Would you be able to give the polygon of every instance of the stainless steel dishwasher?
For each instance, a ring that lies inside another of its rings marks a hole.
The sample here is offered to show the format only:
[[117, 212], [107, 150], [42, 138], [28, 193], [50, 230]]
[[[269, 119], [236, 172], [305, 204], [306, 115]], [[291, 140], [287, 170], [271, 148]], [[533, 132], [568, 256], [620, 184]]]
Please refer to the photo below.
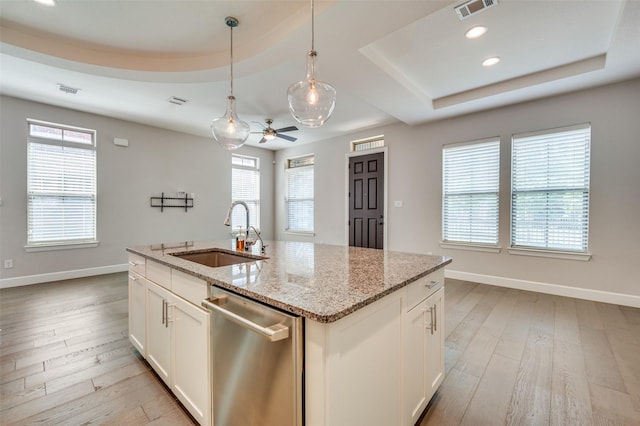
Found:
[[210, 297], [202, 303], [212, 314], [212, 371], [213, 425], [218, 426], [301, 426], [303, 422], [303, 397], [302, 393], [303, 369], [303, 334], [302, 318], [280, 311], [210, 285]]

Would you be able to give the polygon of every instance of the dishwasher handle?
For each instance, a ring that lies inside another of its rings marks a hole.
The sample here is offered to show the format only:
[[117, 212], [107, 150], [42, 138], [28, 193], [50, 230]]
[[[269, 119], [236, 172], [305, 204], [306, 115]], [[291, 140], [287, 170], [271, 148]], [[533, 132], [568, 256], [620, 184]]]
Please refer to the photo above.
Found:
[[248, 319], [226, 309], [215, 303], [225, 298], [216, 298], [202, 301], [202, 306], [208, 309], [219, 313], [231, 320], [244, 327], [257, 333], [273, 342], [286, 339], [289, 337], [289, 327], [281, 324], [275, 324], [268, 327], [264, 327]]

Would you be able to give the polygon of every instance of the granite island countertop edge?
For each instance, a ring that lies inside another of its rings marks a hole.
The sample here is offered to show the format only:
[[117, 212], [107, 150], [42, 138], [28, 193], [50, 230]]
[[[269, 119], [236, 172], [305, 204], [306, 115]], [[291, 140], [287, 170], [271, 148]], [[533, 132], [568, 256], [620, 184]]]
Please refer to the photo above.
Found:
[[[221, 270], [230, 266], [225, 266], [214, 268], [205, 267], [193, 268], [191, 262], [172, 256], [165, 256], [182, 250], [180, 249], [163, 251], [161, 255], [149, 253], [148, 246], [137, 246], [135, 247], [127, 247], [126, 251], [159, 263], [187, 274], [202, 279], [208, 283], [251, 299], [306, 318], [321, 323], [329, 323], [334, 322], [426, 276], [444, 267], [452, 262], [451, 258], [442, 256], [418, 255], [427, 258], [440, 258], [441, 262], [399, 282], [395, 282], [391, 285], [338, 310], [330, 310], [322, 313], [320, 309], [307, 309], [292, 301], [278, 300], [263, 292], [258, 292], [247, 289], [215, 277], [210, 274], [200, 272], [196, 269], [207, 271]], [[255, 253], [245, 253], [253, 259], [260, 261], [274, 261], [267, 252], [265, 260]], [[211, 248], [221, 248], [219, 242], [211, 244]], [[411, 252], [406, 255], [416, 255]]]

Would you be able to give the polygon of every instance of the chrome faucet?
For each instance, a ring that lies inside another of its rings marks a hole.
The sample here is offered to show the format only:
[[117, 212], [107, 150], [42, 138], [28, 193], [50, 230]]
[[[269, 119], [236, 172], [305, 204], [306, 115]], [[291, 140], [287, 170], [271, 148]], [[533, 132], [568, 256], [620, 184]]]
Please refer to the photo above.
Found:
[[[250, 226], [250, 228], [254, 230], [254, 232], [260, 241], [261, 243], [261, 252], [264, 254], [267, 246], [261, 237], [260, 233], [254, 226]], [[253, 240], [252, 244], [256, 244], [254, 243], [258, 241]], [[247, 231], [247, 236], [248, 238], [249, 231]]]
[[[235, 206], [241, 205], [245, 208], [246, 214], [246, 228], [247, 230], [245, 240], [245, 250], [249, 250], [249, 246], [250, 247], [255, 244], [256, 240], [250, 239], [249, 236], [250, 223], [249, 220], [250, 218], [248, 205], [243, 201], [234, 201], [230, 206], [227, 213], [224, 223], [225, 226], [231, 226], [231, 218], [232, 212]], [[256, 233], [260, 239], [262, 242], [262, 240], [256, 230]]]

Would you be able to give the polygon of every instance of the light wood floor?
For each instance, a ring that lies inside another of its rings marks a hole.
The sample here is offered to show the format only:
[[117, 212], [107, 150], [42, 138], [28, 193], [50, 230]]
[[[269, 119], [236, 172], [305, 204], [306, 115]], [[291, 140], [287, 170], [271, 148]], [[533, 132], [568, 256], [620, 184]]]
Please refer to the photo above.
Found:
[[[446, 333], [446, 378], [421, 420], [420, 426], [453, 424], [488, 425], [511, 424], [549, 425], [640, 425], [640, 309], [584, 301], [452, 280], [447, 280], [445, 293]], [[127, 341], [127, 286], [126, 273], [0, 290], [0, 425], [47, 424], [190, 425], [194, 422]]]
[[446, 373], [445, 380], [423, 416], [419, 426], [437, 425], [640, 425], [640, 309], [626, 307], [452, 280], [447, 280], [445, 291]]

